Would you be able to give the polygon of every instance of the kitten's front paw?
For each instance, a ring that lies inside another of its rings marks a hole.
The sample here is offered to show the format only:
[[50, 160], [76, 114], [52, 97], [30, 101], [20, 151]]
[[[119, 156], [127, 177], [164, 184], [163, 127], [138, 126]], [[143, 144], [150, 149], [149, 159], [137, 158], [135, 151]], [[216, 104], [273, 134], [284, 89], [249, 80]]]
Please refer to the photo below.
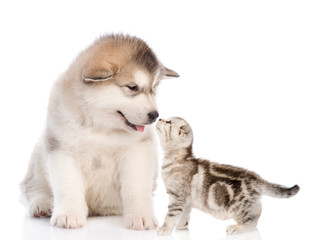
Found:
[[85, 225], [86, 221], [86, 217], [80, 216], [81, 215], [67, 214], [53, 214], [51, 220], [51, 224], [56, 227], [65, 228], [77, 228], [82, 227]]
[[125, 224], [127, 228], [135, 230], [148, 230], [155, 229], [157, 226], [157, 221], [155, 217], [153, 216], [142, 216], [130, 215], [126, 215], [125, 218]]
[[238, 234], [239, 233], [239, 229], [238, 225], [231, 225], [229, 226], [228, 226], [226, 230], [227, 234], [231, 234], [229, 235], [234, 234]]
[[188, 230], [188, 221], [184, 222], [179, 222], [177, 226], [176, 225], [176, 230]]
[[256, 225], [248, 225], [238, 224], [236, 225], [231, 225], [227, 227], [227, 234], [233, 235], [231, 234], [237, 234], [249, 232], [257, 230], [256, 229]]
[[188, 225], [183, 225], [185, 226], [178, 226], [177, 225], [176, 230], [189, 230], [188, 227]]
[[157, 231], [158, 235], [170, 235], [173, 229], [168, 228], [168, 227], [164, 225], [160, 227], [159, 227]]

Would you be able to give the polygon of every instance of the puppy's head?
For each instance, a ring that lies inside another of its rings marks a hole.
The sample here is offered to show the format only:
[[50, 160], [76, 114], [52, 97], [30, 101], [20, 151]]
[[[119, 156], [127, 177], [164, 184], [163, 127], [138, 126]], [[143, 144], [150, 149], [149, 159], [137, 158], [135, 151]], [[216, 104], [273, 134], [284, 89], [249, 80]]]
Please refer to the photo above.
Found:
[[143, 132], [146, 125], [153, 123], [159, 116], [155, 100], [156, 89], [161, 79], [169, 77], [179, 77], [177, 73], [163, 66], [159, 61], [156, 56], [146, 43], [138, 38], [120, 35], [112, 35], [101, 38], [81, 54], [80, 75], [79, 80], [82, 103], [90, 123], [100, 126], [104, 126], [108, 129], [113, 129], [124, 130], [130, 132], [136, 131]]

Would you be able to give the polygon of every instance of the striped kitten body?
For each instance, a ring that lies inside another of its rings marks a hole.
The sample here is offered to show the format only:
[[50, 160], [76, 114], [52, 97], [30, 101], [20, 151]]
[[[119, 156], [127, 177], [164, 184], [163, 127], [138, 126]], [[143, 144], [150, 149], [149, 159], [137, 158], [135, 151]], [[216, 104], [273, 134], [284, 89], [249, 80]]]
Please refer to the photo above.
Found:
[[232, 234], [245, 232], [255, 230], [261, 213], [261, 207], [260, 198], [262, 194], [280, 198], [287, 198], [296, 194], [300, 190], [297, 185], [287, 188], [280, 185], [267, 182], [255, 173], [244, 169], [228, 165], [220, 164], [206, 160], [195, 158], [192, 153], [193, 134], [190, 125], [184, 120], [180, 118], [171, 118], [167, 120], [160, 119], [157, 125], [157, 130], [162, 148], [164, 151], [164, 156], [162, 168], [162, 175], [169, 198], [168, 212], [163, 225], [158, 229], [158, 233], [162, 235], [170, 234], [176, 225], [176, 229], [186, 229], [189, 223], [191, 208], [193, 207], [201, 210], [221, 219], [234, 219], [238, 224], [227, 227], [227, 233]]

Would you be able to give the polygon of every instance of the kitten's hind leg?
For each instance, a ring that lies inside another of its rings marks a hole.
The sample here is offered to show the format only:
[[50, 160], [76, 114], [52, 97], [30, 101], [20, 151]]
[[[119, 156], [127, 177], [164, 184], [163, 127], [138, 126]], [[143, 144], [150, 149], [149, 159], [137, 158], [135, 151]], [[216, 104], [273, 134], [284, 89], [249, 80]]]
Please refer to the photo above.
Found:
[[227, 227], [227, 234], [236, 234], [248, 232], [257, 230], [256, 229], [258, 220], [260, 216], [261, 212], [261, 204], [260, 202], [256, 202], [245, 209], [245, 208], [238, 212], [234, 218], [237, 222], [237, 224], [236, 225], [232, 225]]
[[177, 225], [176, 228], [178, 230], [187, 230], [188, 228], [190, 217], [191, 210], [191, 206], [192, 205], [188, 204], [184, 207], [184, 209], [181, 215]]
[[253, 222], [251, 223], [240, 224], [232, 225], [228, 226], [226, 230], [227, 234], [231, 235], [234, 234], [238, 234], [248, 232], [255, 231], [257, 226], [257, 222]]

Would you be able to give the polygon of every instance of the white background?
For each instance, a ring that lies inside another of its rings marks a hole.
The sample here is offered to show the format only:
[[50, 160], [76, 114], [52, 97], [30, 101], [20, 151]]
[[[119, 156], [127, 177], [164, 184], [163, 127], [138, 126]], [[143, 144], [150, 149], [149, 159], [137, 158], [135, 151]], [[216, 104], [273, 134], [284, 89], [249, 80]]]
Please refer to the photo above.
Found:
[[[91, 218], [84, 229], [72, 230], [50, 228], [49, 219], [31, 219], [25, 216], [26, 210], [18, 201], [19, 195], [18, 185], [24, 176], [32, 149], [44, 126], [49, 92], [54, 81], [68, 66], [79, 52], [102, 34], [123, 32], [140, 37], [147, 42], [166, 66], [180, 73], [180, 78], [163, 81], [159, 89], [158, 102], [161, 117], [182, 116], [192, 125], [195, 136], [194, 151], [197, 156], [224, 163], [240, 166], [255, 171], [268, 180], [289, 186], [299, 184], [302, 190], [292, 199], [274, 199], [263, 196], [263, 211], [258, 227], [258, 232], [226, 239], [252, 239], [260, 240], [277, 239], [307, 239], [309, 235], [311, 208], [310, 172], [311, 148], [311, 14], [310, 1], [265, 0], [259, 1], [115, 1], [12, 1], [0, 2], [0, 113], [0, 148], [0, 185], [0, 239], [157, 239], [156, 231], [141, 232], [125, 230], [121, 217]], [[194, 210], [191, 217], [190, 231], [174, 233], [171, 237], [158, 239], [225, 239], [225, 227], [232, 221], [220, 221], [204, 213]], [[155, 195], [155, 207], [159, 222], [162, 223], [166, 212], [167, 196], [159, 179], [159, 188]]]

